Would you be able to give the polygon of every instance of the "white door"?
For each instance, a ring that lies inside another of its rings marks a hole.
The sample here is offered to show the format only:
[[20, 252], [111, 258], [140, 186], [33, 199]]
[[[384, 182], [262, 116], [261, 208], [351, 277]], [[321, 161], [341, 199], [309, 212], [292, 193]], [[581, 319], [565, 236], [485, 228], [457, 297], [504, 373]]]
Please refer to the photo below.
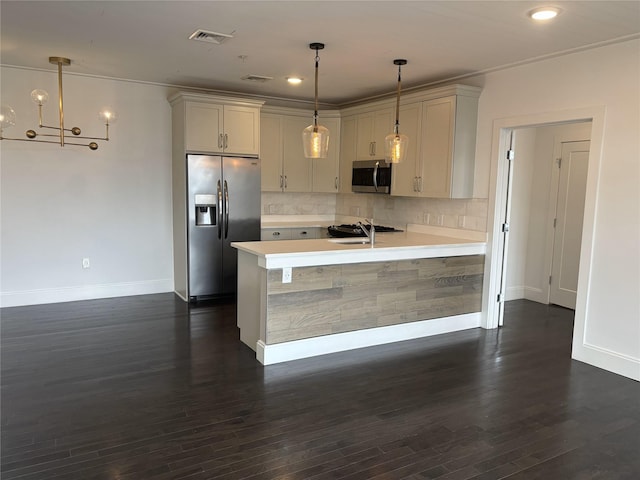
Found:
[[589, 140], [580, 142], [567, 142], [562, 144], [562, 151], [560, 166], [553, 250], [550, 289], [550, 302], [571, 309], [575, 309], [584, 209], [589, 150]]

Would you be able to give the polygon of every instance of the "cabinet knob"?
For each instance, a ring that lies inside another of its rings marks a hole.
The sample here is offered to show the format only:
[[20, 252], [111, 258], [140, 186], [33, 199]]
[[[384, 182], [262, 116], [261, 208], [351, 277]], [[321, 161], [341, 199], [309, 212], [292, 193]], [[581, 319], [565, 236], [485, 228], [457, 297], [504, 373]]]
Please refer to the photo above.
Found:
[[338, 190], [338, 177], [335, 177], [335, 189]]
[[280, 234], [280, 232], [273, 232], [272, 235], [275, 236], [279, 236]]
[[304, 231], [300, 232], [300, 235], [307, 235], [308, 233], [307, 231]]

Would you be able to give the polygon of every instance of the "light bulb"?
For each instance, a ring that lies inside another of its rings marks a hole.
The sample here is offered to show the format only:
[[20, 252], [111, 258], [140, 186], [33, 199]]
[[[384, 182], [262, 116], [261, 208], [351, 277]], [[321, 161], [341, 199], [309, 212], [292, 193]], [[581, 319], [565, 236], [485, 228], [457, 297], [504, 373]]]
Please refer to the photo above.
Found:
[[2, 105], [0, 108], [0, 127], [4, 129], [15, 125], [16, 121], [16, 114], [13, 108], [8, 105]]
[[105, 109], [101, 111], [100, 111], [98, 115], [101, 120], [106, 124], [111, 125], [115, 123], [116, 123], [118, 117], [117, 116], [116, 112], [110, 109]]
[[41, 106], [47, 103], [49, 96], [48, 92], [44, 90], [38, 89], [34, 89], [31, 93], [31, 97], [33, 101], [33, 102], [40, 106]]
[[286, 77], [287, 81], [289, 84], [296, 85], [300, 84], [302, 81], [302, 79], [298, 77]]

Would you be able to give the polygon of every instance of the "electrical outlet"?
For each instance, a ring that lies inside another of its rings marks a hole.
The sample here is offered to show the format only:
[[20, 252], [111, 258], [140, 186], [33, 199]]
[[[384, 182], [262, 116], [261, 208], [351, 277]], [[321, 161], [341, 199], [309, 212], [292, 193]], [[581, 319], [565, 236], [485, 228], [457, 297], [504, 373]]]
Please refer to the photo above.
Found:
[[90, 268], [90, 259], [88, 258], [83, 258], [82, 261], [82, 267], [83, 269], [87, 269]]
[[282, 283], [291, 283], [292, 281], [292, 268], [290, 267], [284, 267], [282, 271]]

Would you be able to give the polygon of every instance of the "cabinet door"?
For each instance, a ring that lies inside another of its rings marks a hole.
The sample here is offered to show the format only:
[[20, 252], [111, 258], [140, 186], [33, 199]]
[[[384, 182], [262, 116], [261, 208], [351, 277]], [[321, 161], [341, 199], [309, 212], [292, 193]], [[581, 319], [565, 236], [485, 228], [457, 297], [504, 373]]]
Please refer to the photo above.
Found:
[[356, 154], [357, 160], [368, 160], [373, 158], [373, 144], [374, 112], [357, 115], [357, 131]]
[[427, 197], [446, 198], [450, 197], [451, 191], [452, 158], [455, 104], [455, 96], [423, 102], [422, 127], [421, 169], [420, 176], [421, 195]]
[[185, 125], [185, 146], [187, 151], [196, 152], [206, 152], [211, 153], [222, 152], [222, 147], [220, 135], [222, 134], [223, 110], [223, 106], [215, 104], [191, 102], [185, 102], [185, 109], [186, 120]]
[[407, 135], [409, 140], [407, 152], [404, 161], [400, 163], [393, 164], [392, 169], [392, 180], [391, 195], [398, 196], [418, 196], [420, 195], [417, 189], [417, 180], [420, 160], [419, 155], [421, 141], [420, 143], [422, 104], [417, 103], [401, 107], [399, 116], [400, 124], [400, 133]]
[[334, 193], [338, 192], [339, 186], [339, 176], [340, 160], [339, 156], [340, 136], [340, 121], [336, 118], [326, 118], [319, 121], [330, 131], [329, 140], [329, 149], [327, 158], [321, 159], [312, 159], [313, 178], [312, 191], [317, 192]]
[[357, 134], [356, 155], [358, 160], [383, 159], [385, 154], [384, 149], [384, 140], [387, 135], [393, 131], [393, 126], [395, 121], [394, 110], [389, 108], [385, 108], [371, 112], [357, 115]]
[[283, 121], [283, 158], [284, 192], [311, 192], [312, 188], [312, 160], [305, 157], [302, 141], [302, 132], [313, 120], [309, 117], [284, 116]]
[[378, 159], [383, 159], [385, 156], [385, 146], [384, 142], [387, 135], [393, 132], [395, 121], [395, 109], [383, 109], [374, 112], [374, 125], [372, 134], [373, 150], [373, 158]]
[[240, 106], [224, 105], [224, 149], [225, 153], [229, 153], [247, 155], [258, 155], [260, 151], [260, 112], [259, 108]]
[[357, 123], [357, 116], [344, 117], [341, 121], [341, 140], [340, 157], [339, 161], [340, 165], [340, 173], [339, 177], [340, 185], [340, 193], [352, 193], [352, 176], [353, 162], [356, 158]]
[[282, 118], [280, 115], [262, 114], [261, 119], [260, 151], [261, 153], [261, 191], [277, 192], [282, 190], [283, 184], [282, 160], [283, 156]]

